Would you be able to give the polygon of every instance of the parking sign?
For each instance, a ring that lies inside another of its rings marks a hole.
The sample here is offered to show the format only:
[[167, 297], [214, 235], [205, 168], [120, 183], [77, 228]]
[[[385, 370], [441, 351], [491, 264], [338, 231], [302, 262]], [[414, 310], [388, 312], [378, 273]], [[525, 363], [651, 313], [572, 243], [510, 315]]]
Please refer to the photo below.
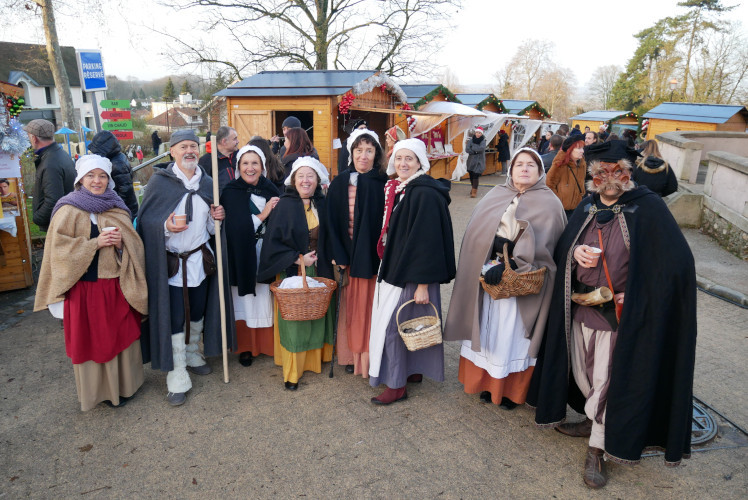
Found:
[[76, 53], [77, 56], [82, 90], [86, 92], [107, 90], [107, 85], [104, 70], [101, 52], [97, 50], [77, 50]]

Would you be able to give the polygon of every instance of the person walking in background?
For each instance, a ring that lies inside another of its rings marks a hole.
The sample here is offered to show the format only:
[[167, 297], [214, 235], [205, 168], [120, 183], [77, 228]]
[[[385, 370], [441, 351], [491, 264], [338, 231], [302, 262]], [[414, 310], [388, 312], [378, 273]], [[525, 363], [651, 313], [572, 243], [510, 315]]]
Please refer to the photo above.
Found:
[[[461, 247], [457, 276], [454, 286], [444, 333], [445, 340], [463, 340], [458, 377], [467, 394], [479, 393], [483, 402], [497, 404], [508, 411], [524, 403], [543, 336], [550, 304], [556, 268], [552, 253], [567, 221], [561, 202], [545, 184], [545, 173], [541, 158], [531, 148], [522, 148], [513, 156], [506, 183], [491, 189], [477, 205], [468, 223]], [[487, 285], [498, 285], [502, 280], [504, 270], [508, 266], [520, 273], [546, 268], [545, 283], [538, 294], [495, 299], [483, 290], [478, 279], [485, 265], [495, 260], [499, 262], [485, 272], [484, 280]], [[503, 261], [505, 244], [510, 261]]]
[[547, 152], [541, 156], [545, 171], [548, 172], [549, 169], [562, 146], [564, 139], [561, 135], [553, 134], [550, 139]]
[[497, 146], [498, 152], [498, 160], [501, 164], [501, 174], [507, 174], [507, 164], [510, 159], [509, 135], [503, 130], [499, 130], [499, 137]]
[[33, 212], [32, 218], [34, 223], [43, 231], [47, 231], [53, 210], [58, 200], [73, 190], [73, 186], [76, 175], [74, 164], [70, 157], [54, 139], [55, 128], [51, 122], [41, 119], [36, 119], [23, 126], [23, 130], [27, 132], [31, 146], [34, 151], [34, 161], [36, 169], [32, 208]]
[[648, 140], [643, 143], [642, 157], [637, 159], [636, 163], [636, 167], [633, 174], [633, 180], [640, 186], [645, 186], [662, 197], [667, 196], [677, 191], [678, 187], [678, 182], [673, 171], [667, 162], [662, 158], [656, 140]]
[[142, 384], [144, 377], [140, 340], [141, 315], [148, 314], [143, 244], [132, 226], [130, 212], [120, 197], [113, 191], [112, 166], [108, 158], [95, 155], [83, 155], [76, 164], [75, 191], [59, 199], [53, 211], [37, 288], [34, 311], [49, 309], [54, 316], [63, 320], [66, 353], [72, 360], [78, 396], [82, 411], [88, 411], [102, 401], [113, 407], [123, 406]]
[[468, 155], [467, 168], [471, 184], [470, 198], [475, 198], [477, 194], [480, 177], [485, 169], [485, 160], [486, 140], [482, 127], [476, 127], [472, 137], [467, 140], [465, 146], [465, 151]]
[[248, 145], [240, 149], [237, 155], [237, 177], [224, 188], [221, 198], [226, 214], [225, 231], [228, 245], [227, 252], [229, 275], [236, 321], [237, 349], [241, 366], [250, 366], [254, 357], [262, 354], [274, 356], [273, 317], [273, 300], [268, 283], [257, 282], [257, 268], [268, 218], [278, 202], [281, 193], [265, 176], [265, 154], [259, 147]]
[[[287, 187], [270, 216], [261, 251], [257, 280], [265, 282], [274, 280], [278, 275], [282, 279], [300, 274], [298, 266], [305, 265], [307, 277], [319, 276], [332, 279], [333, 273], [327, 248], [326, 203], [321, 186], [329, 183], [327, 170], [317, 159], [307, 156], [296, 160], [285, 182]], [[299, 321], [286, 320], [278, 313], [275, 319], [277, 338], [274, 348], [275, 364], [282, 366], [284, 386], [287, 390], [294, 391], [298, 389], [298, 383], [305, 370], [320, 373], [322, 363], [331, 360], [333, 351], [333, 326], [335, 315], [335, 304], [332, 300], [324, 317], [315, 320]]]
[[144, 155], [141, 146], [137, 146], [136, 153], [136, 157], [138, 160], [138, 164], [142, 164], [144, 157]]
[[450, 182], [444, 179], [437, 180], [427, 175], [430, 166], [424, 142], [419, 139], [406, 139], [397, 143], [388, 165], [387, 174], [398, 176], [386, 183], [383, 225], [378, 245], [382, 260], [378, 275], [374, 298], [370, 339], [370, 385], [375, 388], [384, 383], [386, 390], [371, 399], [372, 404], [387, 405], [407, 398], [406, 383], [421, 383], [424, 375], [438, 382], [444, 381], [444, 349], [441, 343], [415, 351], [408, 350], [398, 331], [398, 310], [412, 299], [416, 305], [408, 304], [402, 311], [399, 321], [406, 321], [421, 316], [437, 314], [441, 320], [440, 284], [449, 283], [455, 276], [454, 242], [451, 217], [448, 206], [450, 202]]
[[333, 266], [343, 269], [345, 285], [338, 291], [341, 295], [337, 335], [338, 363], [345, 366], [348, 373], [361, 374], [365, 379], [369, 375], [369, 336], [372, 320], [371, 315], [380, 257], [377, 252], [377, 244], [381, 229], [384, 204], [384, 187], [388, 177], [385, 173], [384, 155], [375, 132], [365, 129], [355, 129], [347, 141], [347, 147], [350, 151], [350, 166], [338, 174], [331, 183], [327, 195], [327, 224], [329, 239], [330, 258]]
[[162, 143], [162, 141], [158, 134], [158, 130], [154, 130], [152, 134], [151, 135], [152, 147], [154, 155], [154, 156], [158, 156], [159, 152], [160, 146]]
[[564, 141], [561, 152], [554, 158], [551, 168], [548, 172], [547, 185], [560, 198], [568, 218], [586, 193], [584, 187], [586, 172], [586, 163], [584, 159], [584, 143], [583, 136], [578, 134], [568, 136]]
[[139, 207], [133, 185], [133, 171], [127, 158], [121, 151], [121, 144], [111, 131], [103, 130], [94, 135], [89, 145], [89, 151], [94, 154], [107, 158], [111, 161], [112, 169], [111, 176], [115, 184], [114, 189], [117, 194], [121, 197], [130, 211], [133, 221], [137, 215]]
[[547, 130], [541, 139], [538, 149], [538, 154], [543, 155], [547, 153], [551, 137], [555, 134], [550, 130]]
[[[238, 135], [235, 129], [225, 126], [221, 126], [216, 133], [217, 160], [218, 166], [218, 177], [219, 189], [222, 190], [230, 182], [235, 179], [236, 171], [236, 153], [239, 144]], [[205, 153], [199, 160], [198, 164], [206, 172], [208, 176], [212, 176], [212, 153]]]

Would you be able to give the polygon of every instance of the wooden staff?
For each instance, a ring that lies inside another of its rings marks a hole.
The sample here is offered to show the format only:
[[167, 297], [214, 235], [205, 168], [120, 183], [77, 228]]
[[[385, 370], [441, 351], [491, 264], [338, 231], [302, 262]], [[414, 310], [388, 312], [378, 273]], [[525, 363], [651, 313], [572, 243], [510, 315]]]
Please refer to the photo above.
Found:
[[[221, 230], [221, 221], [214, 220], [216, 248], [216, 254], [219, 290], [220, 316], [224, 379], [225, 384], [229, 382], [227, 347], [227, 342], [224, 287], [222, 245], [220, 230]], [[215, 135], [211, 136], [211, 153], [212, 167], [213, 189], [213, 202], [215, 206], [220, 205], [219, 194], [219, 180], [217, 150]]]

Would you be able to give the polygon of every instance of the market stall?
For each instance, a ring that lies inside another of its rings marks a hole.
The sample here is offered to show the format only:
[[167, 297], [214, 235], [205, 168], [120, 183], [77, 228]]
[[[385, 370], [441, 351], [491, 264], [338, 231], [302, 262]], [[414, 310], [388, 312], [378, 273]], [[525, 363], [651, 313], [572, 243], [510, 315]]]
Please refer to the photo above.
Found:
[[3, 104], [0, 108], [0, 200], [1, 204], [0, 217], [0, 291], [12, 290], [31, 286], [33, 282], [31, 263], [31, 248], [27, 217], [25, 207], [26, 203], [20, 164], [21, 155], [30, 147], [27, 135], [21, 128], [21, 124], [16, 118], [24, 106], [23, 88], [0, 81], [0, 96]]
[[[479, 93], [461, 93], [456, 95], [460, 102], [483, 112], [509, 116], [508, 112], [502, 101], [493, 94]], [[498, 128], [490, 137], [487, 134], [486, 165], [484, 175], [492, 174], [501, 169], [501, 165], [499, 161], [498, 142], [498, 130], [503, 129], [507, 134], [511, 134], [511, 127], [507, 125], [507, 120], [503, 120]], [[458, 166], [453, 174], [453, 179], [457, 172], [460, 176], [465, 175], [464, 166], [458, 163]], [[467, 134], [463, 141], [463, 146], [467, 138]]]
[[624, 130], [628, 129], [636, 131], [639, 127], [638, 116], [633, 111], [623, 111], [593, 110], [572, 117], [572, 127], [579, 125], [581, 131], [585, 132], [585, 127], [589, 127], [591, 131], [598, 132], [601, 125], [604, 125], [609, 133], [621, 136]]

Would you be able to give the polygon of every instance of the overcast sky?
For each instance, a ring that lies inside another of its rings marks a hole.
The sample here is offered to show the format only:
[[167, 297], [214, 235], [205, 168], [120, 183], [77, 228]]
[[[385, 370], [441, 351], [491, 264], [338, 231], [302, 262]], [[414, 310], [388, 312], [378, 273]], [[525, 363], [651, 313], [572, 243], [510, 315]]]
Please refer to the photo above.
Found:
[[[489, 85], [493, 83], [493, 74], [507, 63], [524, 39], [546, 39], [555, 43], [555, 63], [573, 70], [581, 87], [588, 82], [596, 67], [613, 64], [624, 67], [637, 45], [632, 35], [663, 17], [682, 13], [685, 9], [676, 7], [678, 0], [631, 0], [616, 2], [540, 0], [529, 1], [481, 0], [463, 0], [463, 6], [454, 16], [455, 29], [445, 35], [445, 46], [435, 63], [449, 66], [462, 85]], [[157, 5], [151, 0], [123, 0], [122, 4], [104, 12], [105, 26], [98, 29], [99, 20], [74, 16], [77, 3], [59, 9], [63, 10], [57, 17], [60, 43], [82, 49], [102, 49], [106, 73], [125, 79], [130, 76], [140, 79], [152, 79], [182, 71], [169, 65], [167, 59], [160, 55], [166, 43], [162, 36], [155, 34], [148, 28], [159, 25], [175, 35], [190, 39], [190, 29], [195, 26], [199, 11], [194, 9], [176, 12]], [[23, 21], [0, 27], [0, 40], [44, 44], [40, 21], [34, 26], [27, 12], [18, 12]], [[724, 17], [731, 19], [748, 19], [748, 8], [744, 3]], [[739, 4], [738, 0], [722, 0], [727, 5]]]

